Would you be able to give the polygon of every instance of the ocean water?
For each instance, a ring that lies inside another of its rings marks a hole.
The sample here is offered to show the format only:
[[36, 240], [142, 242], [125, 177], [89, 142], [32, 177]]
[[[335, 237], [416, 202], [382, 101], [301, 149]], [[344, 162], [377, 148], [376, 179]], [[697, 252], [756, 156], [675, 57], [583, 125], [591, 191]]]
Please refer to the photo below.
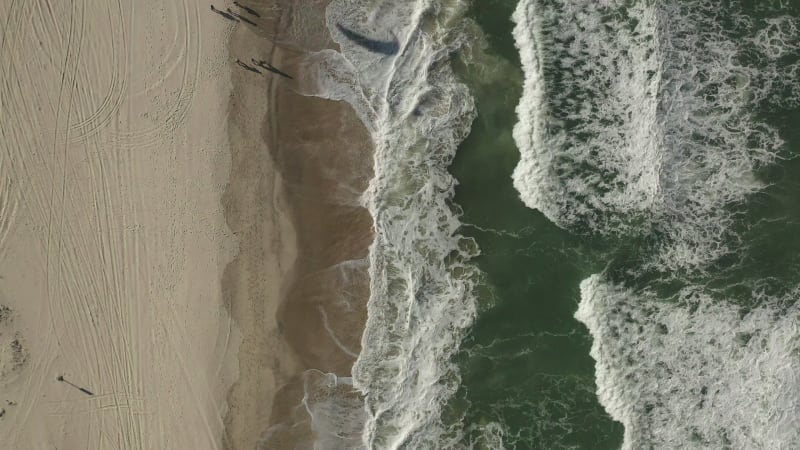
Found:
[[[798, 312], [799, 177], [798, 160], [800, 5], [786, 2], [634, 1], [524, 0], [473, 4], [475, 20], [489, 33], [487, 53], [501, 57], [522, 71], [503, 70], [503, 83], [473, 75], [481, 70], [465, 67], [478, 107], [478, 118], [452, 169], [460, 183], [455, 200], [464, 210], [465, 235], [475, 237], [482, 254], [473, 260], [488, 277], [487, 299], [458, 356], [463, 379], [460, 401], [467, 405], [472, 439], [487, 447], [526, 448], [797, 448], [800, 444], [800, 358], [800, 316]], [[503, 9], [515, 23], [505, 25], [488, 16]], [[509, 52], [506, 34], [511, 26], [519, 61]], [[497, 94], [499, 89], [517, 97], [515, 103]], [[491, 440], [483, 429], [494, 429]]]
[[322, 387], [353, 386], [364, 398], [322, 396], [310, 402], [319, 448], [490, 448], [551, 449], [680, 448], [800, 448], [800, 161], [800, 5], [788, 1], [620, 0], [333, 0], [326, 13], [328, 28], [341, 50], [318, 53], [319, 95], [349, 102], [372, 134], [375, 145], [375, 176], [362, 200], [374, 217], [376, 237], [370, 251], [369, 318], [351, 380], [321, 375]]

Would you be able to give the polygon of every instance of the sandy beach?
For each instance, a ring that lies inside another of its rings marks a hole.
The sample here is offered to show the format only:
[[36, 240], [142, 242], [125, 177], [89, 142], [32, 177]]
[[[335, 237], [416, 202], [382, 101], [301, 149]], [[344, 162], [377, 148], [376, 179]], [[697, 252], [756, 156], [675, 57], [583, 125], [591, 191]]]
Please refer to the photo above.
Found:
[[[2, 56], [0, 187], [0, 443], [19, 449], [247, 449], [302, 445], [314, 437], [302, 404], [305, 378], [312, 372], [347, 376], [358, 351], [368, 287], [365, 260], [372, 221], [357, 201], [370, 176], [369, 139], [350, 109], [342, 104], [296, 94], [306, 82], [246, 71], [234, 65], [234, 60], [264, 59], [294, 72], [308, 52], [331, 46], [322, 23], [325, 1], [252, 3], [262, 17], [248, 16], [258, 26], [229, 20], [196, 1], [35, 3], [1, 0], [0, 5]], [[317, 35], [303, 31], [314, 24]]]
[[[197, 2], [20, 2], [0, 1], [2, 24], [2, 101], [0, 175], [3, 185], [0, 301], [8, 310], [0, 330], [4, 352], [0, 391], [5, 412], [0, 420], [0, 441], [6, 449], [221, 449], [227, 392], [238, 376], [237, 353], [242, 337], [222, 301], [222, 271], [237, 253], [237, 240], [226, 224], [220, 200], [231, 169], [226, 118], [232, 83], [226, 44], [231, 25], [209, 13], [208, 6]], [[57, 379], [58, 375], [93, 395]]]
[[[227, 46], [233, 24], [209, 11], [208, 4], [191, 1], [143, 2], [0, 2], [2, 60], [0, 186], [0, 252], [0, 440], [5, 448], [32, 449], [222, 449], [229, 390], [240, 377], [240, 359], [254, 358], [246, 326], [231, 319], [249, 309], [265, 330], [274, 332], [280, 277], [293, 257], [293, 234], [282, 204], [263, 214], [246, 214], [235, 221], [221, 201], [224, 194], [230, 203], [254, 201], [234, 185], [226, 189], [230, 175], [248, 166], [276, 185], [280, 184], [269, 165], [254, 166], [232, 159], [228, 134], [257, 132], [267, 102], [255, 102], [255, 95], [266, 91], [264, 82], [251, 84], [251, 117], [237, 130], [229, 130], [229, 105], [234, 82]], [[268, 245], [260, 250], [264, 269], [256, 283], [228, 264], [248, 253], [241, 250], [254, 220], [266, 218], [257, 228]], [[259, 305], [239, 303], [237, 297], [223, 295], [223, 284], [259, 289]], [[265, 372], [266, 391], [274, 391], [274, 383]], [[252, 443], [235, 448], [254, 448], [257, 437], [248, 436]]]

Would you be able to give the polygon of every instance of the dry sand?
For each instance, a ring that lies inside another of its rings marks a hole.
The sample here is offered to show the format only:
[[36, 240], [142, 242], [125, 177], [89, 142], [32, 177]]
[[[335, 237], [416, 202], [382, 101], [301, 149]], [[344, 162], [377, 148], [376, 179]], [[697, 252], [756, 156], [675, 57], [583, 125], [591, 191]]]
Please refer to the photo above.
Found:
[[[282, 349], [275, 320], [282, 280], [294, 259], [294, 236], [280, 191], [280, 182], [268, 159], [251, 155], [269, 154], [258, 136], [266, 109], [264, 80], [238, 81], [226, 48], [232, 25], [196, 0], [0, 1], [0, 295], [0, 447], [11, 449], [215, 449], [223, 447], [223, 435], [239, 449], [253, 449], [267, 418], [254, 418], [255, 429], [228, 427], [235, 407], [250, 415], [250, 403], [263, 397], [267, 417], [276, 382], [270, 369]], [[231, 392], [236, 380], [251, 380], [260, 375], [260, 385], [243, 384], [249, 391]], [[55, 378], [60, 375], [96, 394], [89, 396]], [[241, 24], [234, 33], [241, 39], [256, 35]], [[246, 105], [230, 105], [233, 86]], [[230, 129], [229, 114], [237, 114], [238, 128]], [[234, 402], [230, 411], [226, 401], [230, 391]], [[232, 155], [229, 142], [242, 146]]]
[[[332, 46], [322, 22], [326, 0], [252, 2], [262, 13], [258, 29], [241, 23], [235, 26], [195, 0], [79, 1], [71, 2], [0, 0], [0, 212], [0, 447], [19, 449], [207, 449], [304, 448], [314, 438], [303, 401], [310, 376], [324, 372], [346, 377], [359, 350], [368, 286], [365, 260], [372, 221], [357, 201], [370, 176], [371, 159], [368, 135], [345, 104], [297, 95], [303, 83], [245, 71], [232, 64], [233, 59], [266, 59], [292, 73], [300, 70], [306, 52]], [[90, 396], [55, 378], [59, 376], [94, 393]]]

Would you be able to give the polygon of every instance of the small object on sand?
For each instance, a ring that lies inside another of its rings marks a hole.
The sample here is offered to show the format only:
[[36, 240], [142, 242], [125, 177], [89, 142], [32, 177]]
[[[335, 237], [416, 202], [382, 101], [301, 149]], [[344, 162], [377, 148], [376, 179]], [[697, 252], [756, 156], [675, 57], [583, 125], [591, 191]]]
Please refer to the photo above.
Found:
[[238, 59], [236, 59], [236, 63], [241, 67], [249, 71], [260, 74], [262, 73], [257, 69], [242, 62]]
[[229, 13], [218, 10], [212, 5], [211, 6], [211, 10], [216, 13], [227, 19], [238, 23], [239, 21], [237, 18], [230, 14]]
[[65, 383], [69, 385], [90, 396], [94, 396], [94, 393], [86, 389], [76, 385], [69, 381], [64, 378], [63, 376], [59, 375], [56, 379], [57, 379], [57, 381]]
[[234, 12], [229, 8], [227, 8], [227, 13], [238, 19], [247, 23], [253, 26], [258, 26], [257, 24], [249, 19], [238, 14]]
[[259, 13], [253, 9], [243, 5], [236, 1], [234, 1], [233, 4], [238, 7], [250, 14], [256, 17], [261, 17]]
[[5, 414], [6, 410], [4, 408], [0, 408], [0, 418], [2, 418]]

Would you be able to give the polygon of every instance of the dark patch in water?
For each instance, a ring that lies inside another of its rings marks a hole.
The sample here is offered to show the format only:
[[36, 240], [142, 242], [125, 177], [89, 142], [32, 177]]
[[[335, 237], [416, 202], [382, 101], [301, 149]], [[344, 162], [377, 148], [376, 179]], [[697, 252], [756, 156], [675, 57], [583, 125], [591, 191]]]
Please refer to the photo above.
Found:
[[336, 24], [337, 28], [349, 39], [355, 43], [373, 52], [388, 55], [394, 55], [398, 53], [399, 49], [399, 42], [396, 38], [391, 41], [385, 41], [375, 40], [353, 31], [340, 24]]

